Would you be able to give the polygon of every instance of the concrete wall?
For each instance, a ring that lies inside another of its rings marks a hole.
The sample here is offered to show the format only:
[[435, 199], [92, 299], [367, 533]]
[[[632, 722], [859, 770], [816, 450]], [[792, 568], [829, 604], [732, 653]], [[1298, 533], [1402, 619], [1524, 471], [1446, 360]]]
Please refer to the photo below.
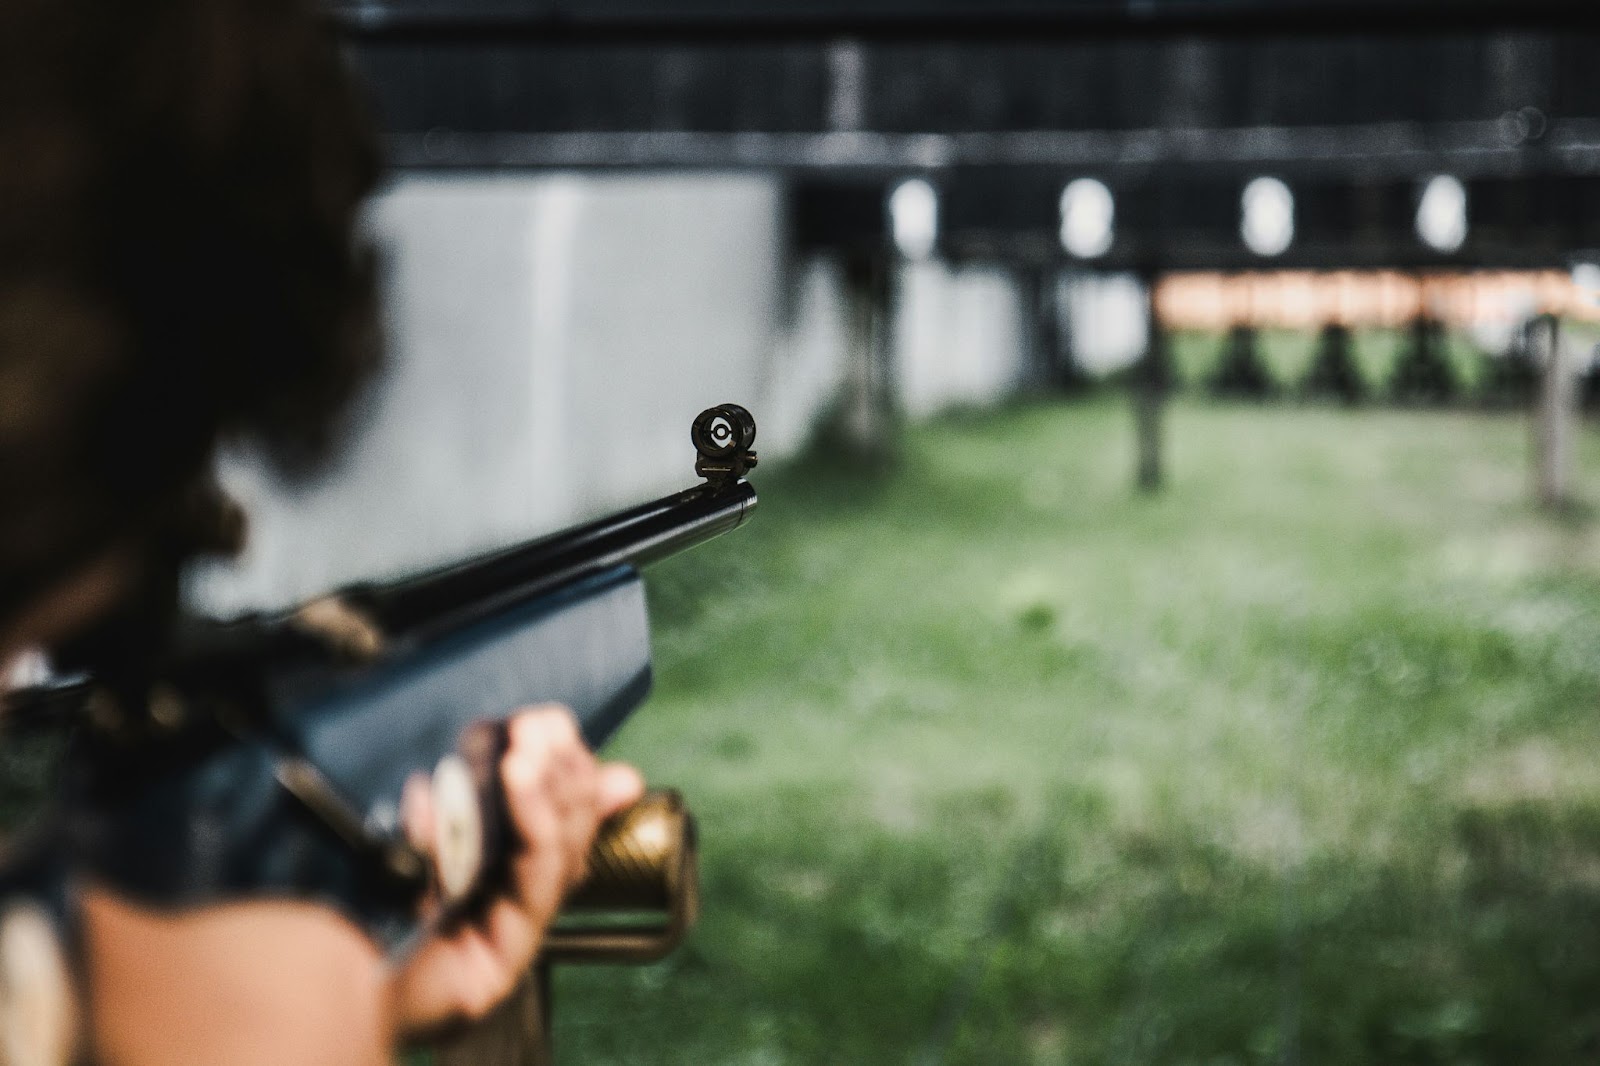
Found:
[[[579, 517], [693, 484], [689, 422], [702, 407], [724, 400], [743, 402], [774, 422], [779, 440], [797, 438], [802, 415], [784, 408], [783, 397], [824, 392], [826, 329], [806, 330], [820, 340], [787, 344], [779, 311], [783, 270], [779, 188], [769, 179], [735, 176], [592, 179], [520, 176], [504, 178], [411, 178], [398, 183], [375, 203], [371, 220], [386, 259], [389, 367], [367, 397], [346, 450], [314, 484], [286, 486], [250, 454], [227, 456], [223, 478], [253, 514], [249, 548], [237, 565], [199, 573], [193, 587], [199, 603], [221, 613], [284, 603], [359, 577], [400, 573], [560, 527]], [[802, 300], [802, 317], [818, 315], [816, 293]]]

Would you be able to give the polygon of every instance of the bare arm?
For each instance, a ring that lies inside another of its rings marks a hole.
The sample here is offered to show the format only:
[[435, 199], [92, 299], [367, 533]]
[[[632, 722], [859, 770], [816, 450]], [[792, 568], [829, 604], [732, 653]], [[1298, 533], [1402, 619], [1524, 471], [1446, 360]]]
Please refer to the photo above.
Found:
[[599, 764], [583, 746], [569, 714], [555, 707], [521, 713], [511, 724], [511, 743], [500, 767], [510, 810], [525, 846], [514, 859], [511, 891], [492, 906], [481, 924], [426, 943], [401, 967], [393, 970], [357, 928], [329, 909], [308, 903], [273, 901], [232, 903], [170, 917], [149, 912], [101, 891], [88, 892], [84, 904], [91, 1032], [97, 1056], [107, 1066], [281, 1066], [362, 1066], [389, 1062], [397, 1042], [484, 1015], [509, 993], [530, 964], [566, 891], [583, 876], [586, 855], [600, 821], [639, 798], [643, 783], [632, 768]]

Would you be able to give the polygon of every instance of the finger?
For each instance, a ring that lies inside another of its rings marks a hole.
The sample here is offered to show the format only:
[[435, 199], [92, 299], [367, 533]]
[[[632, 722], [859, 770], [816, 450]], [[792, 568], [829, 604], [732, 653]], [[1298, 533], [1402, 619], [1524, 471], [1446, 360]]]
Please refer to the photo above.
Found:
[[601, 820], [598, 798], [599, 775], [597, 767], [592, 762], [588, 765], [568, 768], [560, 772], [565, 775], [563, 783], [555, 786], [557, 795], [553, 802], [560, 834], [558, 844], [563, 854], [563, 891], [583, 880], [587, 873], [588, 856]]
[[[531, 712], [516, 719], [510, 734], [511, 743], [501, 764], [509, 808], [527, 845], [558, 849], [569, 866], [583, 859], [599, 813], [599, 777], [595, 757], [583, 746], [569, 715], [562, 713]], [[556, 834], [543, 836], [527, 823], [528, 813], [543, 805], [554, 813]]]
[[524, 745], [539, 745], [548, 744], [564, 746], [570, 743], [582, 744], [575, 719], [570, 710], [560, 704], [545, 704], [524, 709], [512, 718], [508, 726], [509, 746], [515, 748]]
[[512, 719], [508, 727], [508, 745], [501, 762], [502, 779], [514, 812], [522, 802], [531, 801], [544, 792], [550, 800], [565, 803], [566, 799], [560, 790], [568, 786], [570, 770], [587, 756], [569, 713], [557, 706], [525, 711]]
[[436, 831], [430, 776], [420, 770], [409, 775], [403, 786], [400, 806], [402, 827], [408, 842], [415, 848], [427, 854], [432, 854]]
[[598, 808], [600, 817], [604, 819], [638, 802], [643, 797], [645, 786], [640, 772], [630, 765], [619, 763], [606, 763], [599, 766], [598, 793]]
[[555, 836], [541, 835], [529, 821], [535, 812], [548, 811], [563, 819], [571, 808], [582, 803], [585, 786], [582, 780], [586, 760], [593, 760], [576, 742], [563, 740], [560, 731], [549, 731], [547, 726], [531, 725], [518, 730], [500, 763], [500, 776], [508, 809], [519, 834], [527, 845], [541, 843], [546, 846], [559, 842], [564, 834]]
[[524, 846], [515, 853], [511, 865], [511, 897], [537, 922], [543, 922], [554, 916], [562, 894], [565, 890], [567, 858], [562, 847], [560, 827], [553, 810], [542, 804], [532, 804], [519, 812], [519, 829], [524, 835]]
[[[400, 824], [407, 843], [423, 855], [428, 857], [430, 872], [435, 855], [435, 842], [438, 836], [430, 776], [421, 770], [410, 774], [403, 785], [400, 804]], [[425, 921], [432, 921], [439, 913], [441, 902], [436, 883], [432, 883], [418, 905], [418, 916]]]

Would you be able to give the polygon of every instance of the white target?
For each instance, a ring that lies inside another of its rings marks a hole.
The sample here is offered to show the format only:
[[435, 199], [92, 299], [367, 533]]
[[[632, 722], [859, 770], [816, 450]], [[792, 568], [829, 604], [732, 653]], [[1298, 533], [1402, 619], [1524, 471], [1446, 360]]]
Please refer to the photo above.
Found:
[[1106, 185], [1094, 178], [1079, 178], [1069, 183], [1063, 191], [1060, 202], [1060, 243], [1069, 254], [1079, 259], [1091, 259], [1104, 255], [1112, 246], [1114, 239], [1115, 206], [1112, 193]]
[[931, 257], [936, 246], [938, 234], [938, 202], [936, 192], [927, 181], [915, 178], [904, 181], [894, 189], [889, 201], [890, 222], [895, 246], [906, 259], [923, 260]]
[[1462, 182], [1452, 175], [1442, 174], [1431, 178], [1425, 187], [1419, 203], [1415, 223], [1416, 231], [1421, 240], [1431, 248], [1442, 253], [1454, 252], [1462, 246], [1468, 233], [1467, 194]]
[[1247, 248], [1259, 256], [1270, 257], [1280, 255], [1291, 245], [1295, 232], [1294, 197], [1288, 186], [1280, 179], [1269, 177], [1259, 177], [1252, 180], [1245, 188], [1241, 197], [1241, 237]]

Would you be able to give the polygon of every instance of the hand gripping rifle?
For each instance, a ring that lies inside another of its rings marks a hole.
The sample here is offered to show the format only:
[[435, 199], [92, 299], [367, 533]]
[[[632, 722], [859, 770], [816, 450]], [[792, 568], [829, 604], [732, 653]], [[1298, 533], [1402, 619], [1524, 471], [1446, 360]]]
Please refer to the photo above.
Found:
[[[11, 694], [4, 720], [9, 731], [69, 723], [72, 734], [55, 800], [23, 859], [0, 873], [0, 916], [23, 905], [52, 916], [71, 941], [71, 881], [85, 874], [144, 904], [172, 908], [243, 897], [286, 896], [319, 900], [340, 908], [391, 950], [418, 936], [421, 900], [435, 892], [444, 922], [467, 919], [502, 885], [512, 842], [498, 778], [506, 715], [531, 703], [561, 702], [572, 710], [586, 743], [597, 750], [644, 699], [652, 682], [648, 622], [639, 568], [740, 526], [757, 504], [744, 474], [756, 464], [754, 421], [745, 409], [728, 403], [700, 413], [691, 427], [702, 485], [549, 536], [395, 583], [354, 585], [284, 614], [179, 624], [162, 653], [73, 682]], [[651, 961], [673, 950], [695, 918], [697, 882], [693, 823], [676, 792], [661, 790], [605, 824], [593, 849], [588, 880], [573, 893], [546, 946], [546, 961]], [[411, 846], [400, 820], [402, 789], [418, 772], [431, 775], [436, 843], [431, 859]]]

